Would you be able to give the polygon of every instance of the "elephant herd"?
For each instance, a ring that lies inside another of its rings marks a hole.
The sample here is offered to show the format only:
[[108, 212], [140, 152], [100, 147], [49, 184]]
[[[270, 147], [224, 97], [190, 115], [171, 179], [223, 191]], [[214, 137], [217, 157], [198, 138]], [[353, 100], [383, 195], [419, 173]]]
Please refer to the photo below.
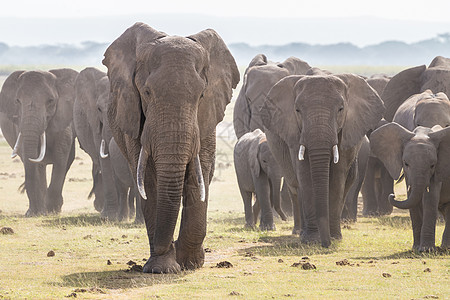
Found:
[[[145, 222], [150, 246], [150, 256], [142, 271], [152, 273], [176, 273], [183, 269], [194, 269], [203, 266], [209, 188], [214, 172], [216, 141], [216, 125], [223, 119], [225, 110], [240, 79], [235, 60], [219, 35], [211, 28], [187, 37], [170, 36], [142, 23], [135, 23], [107, 48], [103, 61], [108, 73], [89, 67], [79, 72], [69, 69], [42, 71], [16, 71], [7, 78], [0, 93], [0, 126], [14, 157], [19, 156], [25, 168], [25, 188], [29, 201], [28, 217], [60, 212], [63, 203], [62, 190], [66, 175], [75, 157], [75, 136], [92, 161], [94, 207], [105, 217], [114, 220], [125, 220], [136, 214], [136, 222]], [[302, 242], [330, 246], [333, 239], [341, 239], [341, 218], [356, 219], [358, 192], [362, 191], [365, 215], [389, 214], [393, 206], [410, 210], [413, 228], [414, 248], [420, 251], [435, 249], [434, 235], [439, 210], [450, 224], [450, 152], [450, 105], [450, 59], [437, 56], [428, 67], [422, 66], [406, 69], [393, 77], [381, 76], [366, 78], [352, 74], [336, 74], [316, 68], [293, 56], [281, 63], [273, 63], [260, 53], [251, 61], [243, 77], [243, 84], [235, 103], [233, 121], [238, 140], [234, 150], [235, 169], [245, 211], [245, 226], [254, 227], [260, 212], [260, 229], [275, 230], [272, 208], [285, 221], [290, 214], [294, 217], [293, 233], [299, 234]], [[393, 193], [393, 180], [404, 177], [408, 192], [406, 201], [397, 201]], [[450, 248], [450, 230], [446, 224], [442, 243], [443, 248]], [[180, 207], [182, 211], [178, 239], [173, 241]], [[46, 167], [49, 163], [53, 165], [50, 184], [46, 183]], [[253, 194], [257, 200], [252, 207]]]

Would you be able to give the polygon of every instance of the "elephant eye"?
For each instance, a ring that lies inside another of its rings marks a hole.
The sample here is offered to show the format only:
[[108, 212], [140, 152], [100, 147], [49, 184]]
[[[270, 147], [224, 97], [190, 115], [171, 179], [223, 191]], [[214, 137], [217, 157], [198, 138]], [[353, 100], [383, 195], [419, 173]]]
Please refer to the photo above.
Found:
[[20, 104], [20, 100], [19, 99], [15, 99], [15, 102], [18, 104]]
[[404, 160], [404, 165], [407, 167], [410, 165], [405, 161]]
[[300, 112], [300, 111], [297, 107], [296, 110], [295, 108], [296, 112]]
[[338, 111], [341, 112], [343, 111], [344, 107], [340, 107]]
[[430, 166], [430, 169], [432, 169], [436, 166], [434, 164]]

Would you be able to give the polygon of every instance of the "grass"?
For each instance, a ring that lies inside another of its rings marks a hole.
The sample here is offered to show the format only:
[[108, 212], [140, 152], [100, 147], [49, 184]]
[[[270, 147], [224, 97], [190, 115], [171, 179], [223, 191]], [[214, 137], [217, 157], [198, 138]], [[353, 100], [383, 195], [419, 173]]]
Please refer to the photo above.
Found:
[[[11, 227], [15, 233], [11, 235], [0, 234], [0, 299], [61, 299], [74, 293], [81, 299], [226, 299], [235, 297], [239, 299], [324, 299], [390, 299], [447, 298], [450, 293], [450, 253], [417, 254], [411, 251], [412, 241], [409, 214], [405, 211], [395, 210], [393, 215], [376, 218], [359, 217], [357, 223], [343, 224], [343, 241], [334, 241], [328, 250], [315, 245], [302, 245], [298, 237], [291, 234], [293, 222], [276, 219], [277, 231], [269, 232], [244, 229], [243, 204], [238, 190], [233, 166], [232, 151], [235, 141], [225, 134], [217, 140], [217, 160], [215, 178], [210, 187], [211, 195], [209, 207], [207, 236], [203, 245], [208, 249], [203, 268], [174, 275], [155, 275], [136, 272], [126, 272], [130, 267], [127, 263], [131, 260], [142, 266], [148, 257], [149, 250], [145, 227], [130, 222], [116, 223], [103, 220], [94, 210], [92, 200], [86, 199], [92, 185], [90, 158], [78, 148], [75, 161], [68, 174], [63, 193], [64, 201], [62, 214], [27, 219], [23, 216], [28, 206], [27, 196], [16, 191], [25, 178], [20, 160], [8, 158], [12, 149], [4, 142], [0, 142], [0, 227]], [[317, 269], [305, 270], [292, 264], [308, 261]], [[441, 221], [437, 226], [436, 243], [440, 244], [444, 225]], [[218, 268], [217, 264], [224, 261], [232, 263], [233, 268]], [[396, 192], [398, 198], [404, 197], [404, 187], [398, 184]], [[228, 106], [225, 121], [231, 122], [232, 106]], [[349, 264], [343, 265], [335, 264], [346, 259]], [[54, 251], [55, 256], [47, 257], [48, 251]]]

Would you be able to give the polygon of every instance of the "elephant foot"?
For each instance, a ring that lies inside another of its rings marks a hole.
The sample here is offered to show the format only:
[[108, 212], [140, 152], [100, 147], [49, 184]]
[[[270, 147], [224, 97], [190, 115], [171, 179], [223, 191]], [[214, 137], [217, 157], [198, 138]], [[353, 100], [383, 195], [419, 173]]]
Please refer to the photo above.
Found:
[[140, 225], [144, 224], [144, 218], [142, 217], [136, 217], [134, 223], [135, 224]]
[[36, 217], [40, 216], [45, 215], [45, 212], [41, 211], [39, 211], [28, 209], [26, 213], [25, 212], [25, 217]]
[[390, 215], [392, 213], [393, 209], [392, 208], [390, 209], [380, 209], [378, 213], [379, 216], [383, 216]]
[[254, 224], [250, 224], [246, 223], [244, 227], [245, 229], [250, 230], [255, 230], [255, 225]]
[[176, 255], [176, 260], [181, 267], [182, 270], [192, 270], [200, 268], [204, 265], [205, 253], [202, 245], [194, 248], [190, 248], [183, 245], [180, 241], [175, 241]]
[[376, 211], [363, 211], [363, 216], [366, 217], [374, 217], [379, 216], [379, 213]]
[[151, 256], [144, 266], [142, 271], [145, 273], [149, 273], [160, 274], [164, 273], [168, 274], [169, 273], [173, 274], [178, 273], [181, 271], [180, 265], [177, 262], [175, 258], [175, 249], [172, 244], [169, 251], [166, 254], [158, 256]]
[[421, 245], [422, 246], [418, 247], [417, 251], [421, 253], [431, 253], [436, 252], [436, 246], [434, 245], [431, 246]]
[[111, 221], [117, 221], [119, 220], [117, 211], [109, 210], [108, 211], [104, 210], [101, 213], [101, 217], [104, 219]]
[[317, 244], [321, 243], [321, 241], [320, 236], [318, 231], [312, 231], [306, 232], [308, 231], [302, 231], [300, 235], [300, 237], [301, 243], [308, 244]]
[[300, 228], [298, 227], [294, 227], [292, 231], [292, 235], [301, 235], [301, 231], [302, 232]]
[[272, 231], [276, 230], [276, 227], [274, 223], [268, 224], [261, 222], [259, 226], [260, 230], [263, 231]]

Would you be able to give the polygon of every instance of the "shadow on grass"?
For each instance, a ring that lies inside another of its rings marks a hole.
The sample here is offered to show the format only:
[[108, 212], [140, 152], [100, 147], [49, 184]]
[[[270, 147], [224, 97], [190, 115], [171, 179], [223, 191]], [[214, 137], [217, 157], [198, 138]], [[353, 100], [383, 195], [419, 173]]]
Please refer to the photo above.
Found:
[[102, 217], [98, 214], [80, 214], [78, 215], [61, 217], [57, 216], [51, 217], [43, 220], [43, 225], [49, 227], [74, 226], [84, 227], [87, 226], [116, 226], [116, 227], [129, 229], [130, 228], [140, 228], [145, 226], [137, 223], [113, 222], [108, 220]]
[[183, 272], [179, 274], [150, 274], [139, 272], [127, 272], [123, 269], [118, 271], [93, 272], [75, 273], [68, 275], [62, 277], [62, 282], [51, 282], [50, 285], [55, 285], [65, 287], [84, 288], [89, 287], [93, 287], [109, 289], [119, 289], [138, 288], [162, 284], [171, 284], [181, 280], [186, 275], [190, 272]]
[[450, 249], [446, 249], [446, 250], [438, 248], [433, 252], [420, 252], [412, 250], [404, 251], [388, 255], [383, 256], [361, 257], [355, 257], [352, 259], [369, 260], [380, 260], [401, 259], [423, 259], [425, 258], [430, 259], [434, 259], [447, 258], [450, 254]]
[[337, 251], [338, 241], [333, 241], [332, 245], [328, 248], [323, 248], [319, 243], [311, 244], [304, 244], [300, 242], [300, 238], [295, 235], [289, 235], [285, 236], [265, 236], [260, 238], [259, 242], [267, 243], [271, 245], [254, 246], [240, 250], [239, 253], [244, 255], [247, 253], [251, 253], [263, 256], [296, 256], [319, 255], [331, 254]]
[[380, 225], [387, 226], [395, 228], [411, 228], [411, 220], [409, 215], [404, 215], [406, 216], [382, 216], [378, 217], [378, 221]]

